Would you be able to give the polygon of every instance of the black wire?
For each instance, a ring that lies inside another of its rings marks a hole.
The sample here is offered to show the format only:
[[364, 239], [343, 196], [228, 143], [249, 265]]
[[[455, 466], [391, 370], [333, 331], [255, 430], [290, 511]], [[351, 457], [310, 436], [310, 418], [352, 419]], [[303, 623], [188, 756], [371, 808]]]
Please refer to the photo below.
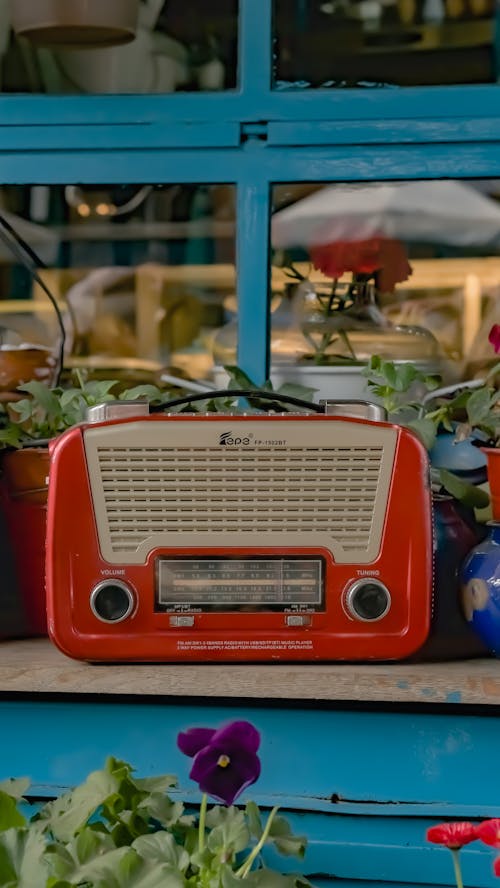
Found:
[[0, 213], [0, 238], [13, 254], [28, 271], [48, 297], [55, 311], [61, 336], [57, 362], [57, 372], [54, 384], [58, 385], [63, 368], [66, 336], [63, 320], [59, 307], [55, 298], [32, 264], [28, 261], [27, 256], [40, 268], [46, 268], [45, 264], [38, 255], [23, 239]]
[[296, 406], [318, 413], [324, 413], [324, 406], [312, 402], [276, 392], [257, 389], [231, 389], [227, 390], [216, 390], [205, 393], [195, 394], [178, 398], [158, 404], [150, 405], [150, 413], [160, 412], [167, 408], [190, 404], [195, 401], [204, 401], [222, 398], [243, 397], [249, 400], [266, 400], [283, 403], [287, 403]]

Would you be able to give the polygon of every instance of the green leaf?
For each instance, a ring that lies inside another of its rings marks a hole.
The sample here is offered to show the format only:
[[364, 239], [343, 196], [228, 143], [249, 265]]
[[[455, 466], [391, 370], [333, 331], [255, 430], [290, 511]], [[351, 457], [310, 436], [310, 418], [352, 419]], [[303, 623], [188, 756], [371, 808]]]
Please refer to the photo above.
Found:
[[418, 419], [408, 422], [407, 427], [417, 435], [428, 450], [431, 450], [435, 442], [437, 431], [435, 423], [431, 420], [426, 418]]
[[491, 392], [487, 389], [481, 388], [472, 391], [468, 399], [466, 407], [467, 414], [469, 421], [472, 426], [481, 424], [488, 416], [491, 406]]
[[423, 381], [425, 385], [429, 392], [434, 390], [439, 387], [442, 383], [442, 377], [439, 375], [424, 375]]
[[12, 414], [16, 414], [16, 421], [23, 423], [32, 418], [34, 403], [32, 399], [22, 399], [16, 402], [12, 402], [9, 406]]
[[305, 400], [312, 401], [317, 389], [296, 383], [283, 383], [276, 391], [280, 394], [303, 399]]
[[485, 491], [478, 487], [467, 482], [445, 469], [439, 469], [439, 475], [441, 483], [447, 492], [466, 505], [476, 508], [485, 508], [489, 503], [489, 496]]
[[131, 767], [113, 759], [108, 759], [105, 768], [99, 771], [92, 772], [80, 786], [46, 805], [39, 813], [38, 819], [43, 821], [55, 837], [63, 841], [69, 841], [80, 828], [84, 826], [93, 812], [107, 801], [106, 800], [119, 790], [121, 781], [126, 774], [130, 774]]
[[183, 803], [178, 801], [173, 801], [166, 795], [162, 792], [152, 792], [139, 803], [138, 809], [152, 819], [156, 820], [164, 827], [172, 827], [182, 822], [182, 825], [186, 825], [194, 821], [194, 817], [183, 817], [184, 807]]
[[49, 877], [46, 884], [46, 888], [73, 888], [75, 886], [65, 880], [60, 880], [56, 878]]
[[248, 376], [246, 373], [237, 366], [230, 365], [228, 366], [224, 366], [224, 370], [229, 374], [230, 377], [227, 388], [257, 389], [258, 387]]
[[149, 402], [165, 400], [165, 392], [160, 389], [156, 386], [149, 384], [142, 384], [126, 390], [119, 394], [119, 399], [124, 400], [137, 400], [141, 399], [146, 400]]
[[26, 437], [20, 427], [16, 426], [9, 426], [8, 428], [0, 430], [0, 445], [7, 447], [20, 447], [24, 437]]
[[72, 396], [64, 399], [64, 405], [62, 396], [61, 403], [63, 413], [60, 431], [69, 428], [78, 423], [85, 420], [87, 411], [88, 405], [81, 391], [73, 390], [67, 394]]
[[77, 859], [79, 863], [84, 864], [91, 860], [98, 855], [102, 854], [104, 850], [113, 850], [113, 843], [111, 837], [105, 834], [97, 832], [88, 827], [80, 831], [76, 838], [74, 845]]
[[0, 790], [0, 832], [15, 827], [20, 827], [26, 825], [26, 820], [18, 810], [17, 807], [16, 799], [4, 792]]
[[13, 888], [34, 888], [44, 884], [48, 874], [47, 865], [44, 859], [45, 847], [45, 841], [42, 835], [36, 830], [13, 828], [0, 833], [0, 886], [7, 886], [12, 884]]
[[63, 391], [60, 397], [60, 404], [62, 408], [66, 408], [67, 406], [72, 404], [76, 400], [78, 403], [82, 397], [82, 391], [79, 389], [71, 388]]
[[167, 864], [144, 860], [137, 853], [133, 848], [128, 849], [119, 849], [126, 852], [116, 865], [108, 866], [103, 866], [100, 873], [94, 877], [92, 888], [184, 888], [184, 880], [181, 874]]
[[185, 872], [189, 865], [190, 860], [189, 855], [182, 846], [177, 844], [174, 837], [171, 833], [164, 831], [159, 831], [152, 834], [142, 836], [134, 840], [132, 846], [140, 856], [152, 862], [169, 864], [173, 868], [181, 872]]
[[399, 392], [406, 392], [415, 381], [421, 378], [421, 375], [412, 363], [406, 363], [395, 369], [394, 388]]
[[119, 860], [124, 850], [116, 848], [110, 835], [97, 832], [86, 826], [78, 835], [66, 844], [55, 842], [48, 845], [45, 856], [49, 866], [51, 876], [58, 879], [66, 879], [74, 883], [91, 880], [96, 871], [96, 861], [98, 873], [102, 860], [111, 861]]
[[45, 411], [48, 417], [52, 418], [56, 416], [60, 413], [60, 408], [59, 397], [61, 393], [61, 389], [51, 389], [46, 385], [35, 380], [32, 380], [19, 387], [20, 391], [28, 392], [34, 399]]
[[256, 872], [252, 872], [243, 880], [236, 876], [232, 868], [227, 865], [223, 865], [220, 869], [220, 882], [221, 888], [254, 888], [256, 881]]
[[283, 854], [289, 856], [296, 856], [300, 858], [304, 856], [307, 843], [307, 838], [303, 836], [297, 836], [293, 834], [291, 827], [287, 820], [281, 816], [277, 816], [273, 819], [269, 835], [269, 837], [273, 842], [278, 851]]
[[175, 775], [166, 774], [152, 777], [140, 778], [134, 778], [134, 785], [141, 791], [148, 793], [163, 793], [170, 789], [174, 788], [178, 785], [178, 781]]
[[[108, 400], [112, 389], [117, 385], [118, 380], [91, 380], [84, 383], [82, 390], [82, 392], [88, 402], [100, 403]], [[111, 399], [116, 400], [113, 396]]]
[[[50, 868], [50, 872], [53, 877], [66, 880], [75, 885], [93, 883], [99, 880], [110, 871], [114, 871], [119, 867], [120, 863], [130, 852], [130, 848], [126, 847], [120, 848], [103, 848], [93, 856], [89, 857], [85, 862], [80, 863], [76, 856], [75, 841], [66, 849], [62, 846], [51, 846], [46, 853], [46, 859]], [[64, 854], [65, 849], [68, 853], [71, 848], [71, 853]]]
[[383, 377], [390, 386], [394, 388], [396, 387], [397, 379], [397, 371], [396, 367], [394, 363], [390, 361], [382, 361], [380, 368], [380, 372]]
[[224, 859], [228, 860], [248, 846], [250, 839], [250, 835], [243, 811], [234, 806], [228, 808], [216, 806], [207, 813], [206, 823], [210, 830], [207, 839], [207, 846], [213, 852], [222, 855]]
[[256, 803], [250, 801], [246, 803], [245, 814], [251, 836], [259, 840], [263, 832], [261, 813]]
[[46, 888], [73, 888], [75, 886], [65, 880], [61, 880], [53, 878], [54, 877], [49, 877], [46, 884]]

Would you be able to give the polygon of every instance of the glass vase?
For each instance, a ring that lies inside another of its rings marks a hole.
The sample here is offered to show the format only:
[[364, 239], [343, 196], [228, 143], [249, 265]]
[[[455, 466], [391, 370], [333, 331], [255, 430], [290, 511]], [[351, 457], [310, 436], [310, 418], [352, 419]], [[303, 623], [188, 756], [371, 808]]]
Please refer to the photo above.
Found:
[[347, 362], [365, 363], [372, 355], [377, 354], [388, 360], [437, 361], [439, 353], [438, 343], [429, 330], [416, 326], [393, 325], [380, 310], [377, 300], [377, 293], [373, 282], [340, 283], [324, 284], [305, 280], [296, 286], [292, 304], [292, 311], [303, 338], [302, 353], [297, 356], [301, 362], [316, 364], [337, 364]]

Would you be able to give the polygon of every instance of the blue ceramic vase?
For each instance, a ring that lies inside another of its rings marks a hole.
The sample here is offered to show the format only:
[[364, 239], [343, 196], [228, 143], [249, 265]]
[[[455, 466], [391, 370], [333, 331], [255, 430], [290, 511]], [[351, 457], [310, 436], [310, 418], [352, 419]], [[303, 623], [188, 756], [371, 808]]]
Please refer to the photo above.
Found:
[[459, 570], [465, 557], [485, 536], [486, 528], [475, 521], [473, 510], [465, 506], [451, 496], [435, 494], [432, 501], [434, 530], [434, 589], [432, 619], [429, 637], [422, 647], [412, 659], [419, 660], [443, 660], [460, 659], [488, 655], [488, 650], [464, 618], [461, 607]]
[[489, 524], [487, 537], [471, 550], [462, 567], [461, 574], [461, 593], [464, 616], [474, 631], [495, 656], [500, 657], [500, 523]]

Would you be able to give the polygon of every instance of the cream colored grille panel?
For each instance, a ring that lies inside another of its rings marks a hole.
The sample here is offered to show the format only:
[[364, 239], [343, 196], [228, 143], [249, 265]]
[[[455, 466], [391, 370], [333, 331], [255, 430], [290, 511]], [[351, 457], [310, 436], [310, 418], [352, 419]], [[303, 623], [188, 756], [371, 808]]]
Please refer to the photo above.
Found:
[[[274, 419], [272, 432], [266, 425], [266, 440], [287, 436], [287, 446], [251, 446], [231, 447], [201, 443], [208, 425], [216, 425], [216, 433], [223, 428], [208, 421], [197, 423], [193, 440], [201, 441], [199, 446], [168, 442], [166, 423], [133, 423], [134, 427], [163, 426], [163, 440], [153, 444], [131, 440], [131, 426], [111, 427], [114, 433], [121, 428], [123, 440], [106, 441], [106, 429], [90, 429], [85, 436], [101, 550], [108, 561], [130, 563], [143, 561], [154, 546], [199, 546], [203, 547], [253, 545], [268, 546], [326, 545], [339, 561], [373, 560], [378, 550], [394, 453], [393, 429], [374, 429], [391, 433], [385, 440], [357, 442], [331, 441], [341, 431], [350, 431], [351, 440], [360, 428], [365, 434], [366, 428], [347, 423], [321, 423], [321, 438], [327, 430], [329, 443], [317, 443], [318, 423], [292, 423], [309, 427], [309, 441], [291, 443], [290, 429]], [[182, 425], [171, 419], [170, 427]]]

